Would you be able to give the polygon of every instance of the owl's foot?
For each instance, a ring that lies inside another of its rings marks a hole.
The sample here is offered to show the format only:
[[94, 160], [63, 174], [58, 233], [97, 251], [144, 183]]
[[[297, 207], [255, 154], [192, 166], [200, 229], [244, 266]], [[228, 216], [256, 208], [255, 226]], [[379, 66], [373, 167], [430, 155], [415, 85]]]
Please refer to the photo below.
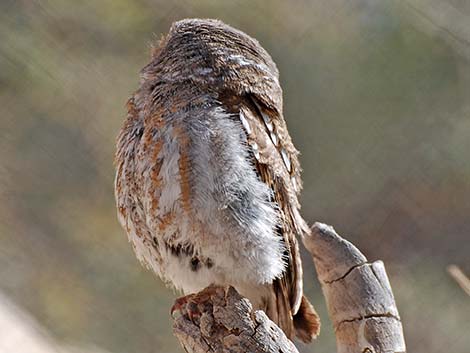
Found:
[[178, 313], [182, 315], [188, 314], [186, 315], [190, 316], [188, 310], [188, 305], [191, 301], [192, 298], [195, 297], [195, 294], [189, 294], [191, 295], [184, 296], [176, 299], [174, 304], [171, 308], [170, 313], [173, 318], [178, 317], [177, 313]]
[[213, 286], [209, 286], [200, 292], [196, 294], [191, 294], [183, 297], [177, 298], [175, 302], [170, 311], [172, 317], [175, 318], [177, 313], [183, 316], [187, 316], [191, 321], [195, 322], [201, 317], [202, 313], [208, 311], [210, 305], [209, 300], [221, 287]]

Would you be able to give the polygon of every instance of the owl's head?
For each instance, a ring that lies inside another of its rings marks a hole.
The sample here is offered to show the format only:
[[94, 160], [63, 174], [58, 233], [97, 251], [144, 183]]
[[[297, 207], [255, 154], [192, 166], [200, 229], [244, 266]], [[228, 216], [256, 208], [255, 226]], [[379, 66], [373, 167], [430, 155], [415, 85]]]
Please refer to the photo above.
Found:
[[280, 107], [282, 94], [279, 82], [279, 74], [276, 66], [269, 54], [256, 40], [241, 31], [229, 26], [218, 20], [208, 19], [186, 19], [173, 23], [169, 32], [154, 48], [152, 52], [152, 60], [142, 71], [142, 79], [146, 81], [151, 80], [167, 81], [209, 86], [213, 89], [230, 90], [240, 94], [252, 93], [266, 97], [266, 103], [273, 108]]

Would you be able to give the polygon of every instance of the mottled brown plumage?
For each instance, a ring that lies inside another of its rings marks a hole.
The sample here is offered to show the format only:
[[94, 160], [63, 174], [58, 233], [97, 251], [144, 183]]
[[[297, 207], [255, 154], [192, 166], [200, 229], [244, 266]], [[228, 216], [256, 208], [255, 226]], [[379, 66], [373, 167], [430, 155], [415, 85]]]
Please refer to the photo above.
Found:
[[314, 309], [303, 295], [301, 261], [296, 237], [308, 232], [308, 227], [299, 213], [298, 195], [301, 189], [300, 169], [297, 151], [292, 143], [282, 112], [282, 92], [279, 84], [277, 68], [267, 52], [253, 38], [216, 20], [185, 20], [173, 24], [169, 34], [153, 49], [151, 62], [142, 70], [140, 88], [128, 102], [128, 116], [119, 136], [116, 157], [116, 196], [119, 219], [126, 230], [140, 260], [166, 281], [187, 293], [201, 289], [209, 284], [232, 285], [259, 307], [291, 337], [295, 335], [308, 342], [319, 333], [319, 321]]

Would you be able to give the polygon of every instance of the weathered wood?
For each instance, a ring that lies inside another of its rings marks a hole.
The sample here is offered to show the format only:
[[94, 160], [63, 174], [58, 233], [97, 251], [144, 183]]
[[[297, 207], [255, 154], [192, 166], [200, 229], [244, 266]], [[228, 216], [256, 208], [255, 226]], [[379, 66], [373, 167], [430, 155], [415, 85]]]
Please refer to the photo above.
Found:
[[451, 277], [453, 278], [466, 294], [470, 296], [470, 280], [465, 274], [458, 266], [454, 265], [448, 265], [447, 270]]
[[251, 304], [246, 298], [241, 297], [233, 287], [209, 287], [197, 294], [197, 308], [192, 306], [193, 315], [192, 320], [185, 307], [181, 312], [181, 316], [175, 319], [173, 327], [174, 333], [187, 353], [223, 352], [278, 353], [299, 353], [294, 345], [285, 335], [280, 328], [269, 319], [263, 311], [253, 311]]
[[[379, 261], [369, 263], [364, 255], [352, 244], [339, 236], [332, 227], [317, 222], [313, 227], [311, 235], [304, 237], [303, 242], [313, 258], [336, 335], [338, 353], [397, 353], [406, 351], [402, 325], [383, 263]], [[248, 352], [253, 353], [299, 353], [294, 345], [274, 323], [261, 311], [253, 311], [250, 302], [238, 294], [234, 288], [210, 287], [195, 295], [198, 299], [192, 304], [183, 305], [180, 316], [174, 321], [174, 333], [187, 353], [227, 352], [240, 353]]]
[[317, 222], [312, 228], [311, 235], [304, 237], [303, 241], [306, 248], [312, 255], [326, 301], [330, 318], [334, 327], [337, 343], [337, 353], [375, 352], [379, 353], [398, 352], [406, 352], [402, 326], [389, 281], [382, 261], [368, 262], [365, 256], [352, 244], [339, 236], [332, 227]]

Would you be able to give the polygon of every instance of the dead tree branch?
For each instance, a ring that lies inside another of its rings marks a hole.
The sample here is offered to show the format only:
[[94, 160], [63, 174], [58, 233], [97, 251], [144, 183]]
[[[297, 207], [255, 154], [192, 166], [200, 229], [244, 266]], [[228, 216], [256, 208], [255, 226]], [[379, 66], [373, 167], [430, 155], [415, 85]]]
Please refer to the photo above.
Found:
[[[303, 239], [304, 245], [312, 255], [336, 335], [338, 353], [397, 353], [406, 351], [401, 321], [395, 303], [390, 285], [382, 261], [369, 263], [363, 254], [349, 242], [340, 237], [332, 227], [317, 222], [313, 227], [311, 235]], [[274, 323], [261, 311], [253, 311], [250, 302], [238, 294], [233, 288], [209, 287], [198, 294], [198, 317], [189, 317], [183, 308], [180, 316], [174, 320], [174, 333], [187, 353], [223, 352], [244, 353], [299, 353], [294, 345]]]
[[313, 226], [311, 235], [303, 239], [303, 243], [312, 256], [323, 291], [325, 297], [330, 318], [333, 323], [337, 342], [337, 353], [380, 352], [406, 352], [402, 326], [389, 281], [382, 260], [369, 263], [365, 256], [352, 244], [338, 235], [331, 226], [319, 223]]
[[450, 265], [446, 268], [451, 277], [453, 278], [466, 294], [470, 296], [470, 280], [460, 268], [456, 265]]
[[263, 311], [253, 311], [250, 302], [245, 298], [241, 297], [233, 287], [224, 288], [220, 287], [209, 287], [197, 294], [199, 317], [190, 319], [183, 310], [182, 315], [174, 321], [173, 331], [187, 353], [225, 352], [276, 353], [299, 353], [295, 347], [278, 326], [269, 319]]

